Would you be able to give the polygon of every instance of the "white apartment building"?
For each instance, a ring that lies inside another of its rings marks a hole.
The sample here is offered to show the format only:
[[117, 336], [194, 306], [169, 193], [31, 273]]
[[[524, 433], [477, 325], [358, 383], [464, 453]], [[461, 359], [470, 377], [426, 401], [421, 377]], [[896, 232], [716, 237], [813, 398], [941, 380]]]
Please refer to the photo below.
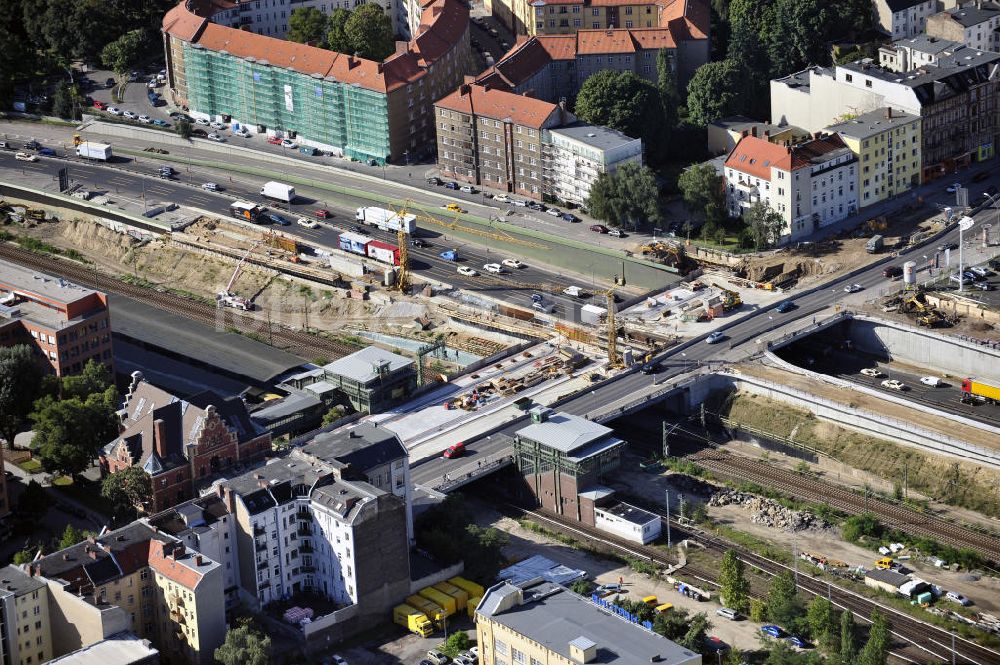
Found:
[[591, 187], [602, 172], [613, 173], [623, 164], [632, 163], [642, 164], [642, 141], [627, 136], [613, 129], [581, 123], [576, 123], [562, 127], [543, 131], [543, 170], [546, 177], [547, 193], [562, 201], [583, 206], [589, 197]]
[[1000, 51], [1000, 2], [986, 0], [962, 1], [956, 6], [935, 14], [928, 19], [926, 29], [928, 36], [960, 42], [972, 49], [986, 51]]
[[[281, 38], [288, 32], [288, 18], [295, 9], [308, 7], [317, 9], [327, 15], [339, 8], [354, 10], [368, 0], [241, 0], [221, 0], [228, 8], [213, 15], [214, 22], [234, 28], [249, 30], [261, 35]], [[409, 40], [419, 24], [419, 4], [413, 0], [374, 0], [374, 3], [380, 5], [391, 19], [396, 33], [404, 39]]]
[[819, 229], [846, 218], [858, 210], [857, 158], [839, 136], [820, 136], [794, 146], [779, 145], [752, 134], [742, 138], [725, 162], [724, 173], [728, 209], [731, 216], [741, 216], [756, 202], [762, 202], [780, 214], [786, 223], [780, 242], [795, 241]]
[[876, 21], [879, 28], [893, 39], [898, 39], [912, 37], [922, 33], [927, 23], [927, 18], [939, 10], [939, 0], [875, 0], [874, 7]]
[[924, 35], [895, 41], [891, 45], [879, 47], [879, 65], [886, 70], [902, 73], [930, 65], [938, 65], [941, 58], [953, 55], [960, 50], [966, 48], [964, 44], [946, 39]]

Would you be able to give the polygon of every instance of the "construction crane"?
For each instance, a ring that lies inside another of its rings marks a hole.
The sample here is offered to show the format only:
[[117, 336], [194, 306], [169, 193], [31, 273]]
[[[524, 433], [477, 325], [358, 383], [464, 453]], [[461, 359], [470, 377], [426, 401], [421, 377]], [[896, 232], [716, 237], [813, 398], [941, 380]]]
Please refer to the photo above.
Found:
[[608, 369], [615, 369], [623, 366], [622, 360], [619, 356], [617, 348], [617, 328], [615, 318], [615, 296], [612, 288], [604, 292], [607, 310], [606, 319], [608, 343], [607, 347], [608, 361]]
[[[408, 251], [408, 238], [406, 233], [402, 227], [397, 232], [397, 240], [399, 252], [399, 260], [398, 273], [396, 281], [396, 288], [402, 293], [407, 293], [410, 288], [410, 273]], [[400, 214], [401, 217], [405, 212], [405, 208]]]
[[246, 311], [254, 310], [254, 305], [252, 301], [237, 295], [232, 292], [235, 283], [244, 265], [251, 254], [258, 247], [265, 242], [266, 238], [265, 236], [251, 244], [238, 263], [225, 289], [216, 294], [217, 307], [230, 307]]

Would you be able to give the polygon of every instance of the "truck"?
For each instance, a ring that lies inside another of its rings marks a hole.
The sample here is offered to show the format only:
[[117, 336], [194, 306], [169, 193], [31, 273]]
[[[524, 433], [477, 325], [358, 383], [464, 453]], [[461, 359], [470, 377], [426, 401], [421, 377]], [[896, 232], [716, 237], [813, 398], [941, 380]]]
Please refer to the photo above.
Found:
[[882, 235], [876, 235], [869, 239], [866, 245], [866, 253], [873, 254], [880, 252], [884, 246], [884, 239]]
[[366, 253], [369, 257], [388, 264], [396, 266], [400, 265], [399, 257], [400, 259], [399, 248], [392, 244], [376, 240], [370, 240], [367, 245]]
[[434, 588], [455, 598], [456, 602], [456, 611], [465, 609], [469, 599], [469, 594], [465, 590], [458, 587], [447, 582], [441, 582], [433, 585]]
[[77, 145], [77, 156], [100, 161], [109, 161], [112, 157], [112, 146], [108, 144], [97, 143], [86, 141]]
[[433, 626], [431, 622], [424, 613], [407, 604], [401, 604], [394, 607], [393, 612], [393, 618], [394, 622], [422, 637], [429, 637], [434, 631]]
[[467, 613], [470, 619], [474, 619], [476, 609], [484, 594], [484, 590], [483, 586], [461, 577], [453, 577], [448, 580], [449, 583], [466, 591], [469, 595], [469, 599], [466, 604]]
[[230, 213], [232, 217], [255, 223], [260, 223], [259, 218], [267, 211], [264, 207], [253, 203], [242, 201], [234, 201], [230, 206]]
[[456, 599], [448, 594], [444, 593], [433, 587], [426, 587], [418, 592], [419, 595], [434, 603], [444, 610], [446, 616], [450, 616], [454, 615], [457, 609]]
[[274, 181], [268, 181], [263, 186], [260, 191], [261, 196], [289, 203], [297, 197], [293, 186]]
[[423, 612], [432, 622], [435, 626], [442, 626], [448, 615], [442, 608], [432, 601], [420, 595], [413, 594], [405, 599], [405, 603]]
[[983, 402], [995, 404], [1000, 404], [1000, 387], [995, 386], [968, 378], [962, 379], [962, 395], [961, 402], [966, 403]]
[[345, 251], [364, 256], [368, 256], [368, 245], [372, 240], [367, 236], [358, 233], [348, 232], [339, 234], [339, 248]]
[[356, 212], [356, 220], [367, 225], [372, 225], [384, 231], [397, 231], [401, 229], [408, 234], [413, 234], [416, 230], [416, 216], [411, 214], [401, 215], [394, 211], [376, 207], [359, 207]]

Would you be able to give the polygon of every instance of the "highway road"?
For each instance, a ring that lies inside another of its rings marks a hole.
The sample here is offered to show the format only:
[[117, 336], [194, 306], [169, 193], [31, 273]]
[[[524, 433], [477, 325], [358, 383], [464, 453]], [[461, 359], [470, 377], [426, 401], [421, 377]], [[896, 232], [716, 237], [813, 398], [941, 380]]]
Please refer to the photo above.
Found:
[[[113, 168], [80, 160], [42, 157], [36, 162], [15, 161], [14, 152], [0, 150], [0, 177], [5, 170], [21, 176], [17, 181], [34, 180], [33, 186], [54, 191], [58, 169], [68, 165], [71, 181], [86, 189], [102, 192], [150, 205], [166, 201], [228, 217], [230, 203], [235, 199], [263, 202], [259, 194], [259, 183], [222, 179], [219, 173], [195, 167], [177, 166], [179, 173], [168, 180], [158, 174], [159, 163], [143, 160], [137, 162], [122, 160], [114, 164], [131, 169]], [[454, 241], [445, 236], [445, 228], [425, 223], [417, 235], [431, 246], [425, 249], [410, 247], [411, 267], [417, 276], [453, 285], [464, 290], [530, 309], [534, 292], [541, 292], [554, 307], [553, 316], [579, 322], [579, 308], [593, 298], [575, 298], [559, 292], [567, 286], [576, 284], [592, 295], [599, 284], [586, 282], [530, 264], [520, 269], [510, 269], [503, 275], [484, 274], [483, 265], [517, 257], [510, 252], [493, 250], [488, 246], [478, 246], [466, 241]], [[372, 202], [344, 195], [335, 203], [319, 198], [328, 192], [314, 191], [307, 187], [295, 187], [300, 198], [290, 211], [279, 212], [294, 225], [281, 228], [282, 232], [299, 237], [304, 243], [331, 248], [338, 247], [338, 233], [354, 230], [356, 208]], [[304, 228], [293, 223], [300, 216], [307, 215], [321, 207], [330, 210], [334, 216], [316, 229]], [[396, 234], [365, 227], [372, 237], [396, 244]], [[439, 256], [445, 249], [458, 249], [459, 262], [446, 261]], [[469, 266], [480, 272], [480, 277], [467, 277], [456, 272], [459, 266]], [[224, 190], [216, 194], [200, 188], [205, 182], [217, 182]], [[266, 202], [273, 210], [278, 208], [271, 202]], [[603, 297], [595, 299], [603, 306]]]
[[[801, 319], [814, 316], [815, 312], [840, 303], [847, 295], [843, 290], [846, 285], [856, 283], [869, 290], [884, 286], [886, 281], [882, 274], [885, 265], [901, 265], [912, 257], [918, 257], [927, 252], [929, 248], [915, 248], [900, 252], [898, 258], [872, 266], [855, 276], [835, 278], [813, 292], [801, 296], [790, 295], [789, 299], [795, 303], [796, 308], [785, 314], [776, 313], [771, 307], [749, 312], [724, 330], [725, 338], [719, 344], [707, 344], [702, 337], [688, 347], [681, 346], [667, 351], [657, 359], [671, 361], [656, 375], [647, 375], [633, 370], [604, 385], [578, 395], [560, 406], [559, 410], [578, 415], [584, 415], [606, 404], [613, 403], [665, 379], [688, 371], [687, 363], [695, 363], [719, 358], [723, 355], [746, 354], [756, 350], [756, 339], [765, 332]], [[434, 458], [415, 461], [412, 476], [416, 484], [429, 483], [454, 470], [468, 464], [470, 458], [481, 455], [484, 459], [501, 454], [504, 442], [495, 438], [467, 441], [468, 450], [467, 457], [453, 460]], [[997, 210], [987, 209], [975, 216], [977, 224], [994, 220]], [[512, 422], [499, 432], [511, 436], [524, 425], [524, 418]], [[933, 241], [932, 247], [943, 241], [958, 241], [958, 229], [954, 226], [942, 239]], [[965, 233], [965, 242], [969, 244], [972, 233]]]

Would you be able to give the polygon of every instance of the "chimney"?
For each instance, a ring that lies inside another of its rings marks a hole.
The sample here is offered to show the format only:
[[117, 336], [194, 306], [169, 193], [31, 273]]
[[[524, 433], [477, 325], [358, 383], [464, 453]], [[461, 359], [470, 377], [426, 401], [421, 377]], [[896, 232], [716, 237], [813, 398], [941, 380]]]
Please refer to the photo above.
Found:
[[229, 486], [224, 486], [223, 491], [223, 499], [226, 505], [227, 511], [231, 514], [235, 515], [235, 494]]
[[753, 137], [757, 137], [758, 134], [756, 125], [752, 125], [750, 130]]
[[892, 111], [891, 107], [886, 107], [885, 118], [888, 119], [892, 119]]
[[746, 137], [749, 135], [749, 131], [745, 129], [741, 131], [741, 137], [745, 138]]
[[384, 65], [382, 61], [377, 64], [377, 73], [381, 75], [383, 72]]
[[764, 130], [763, 133], [763, 138], [769, 140], [770, 136], [770, 130]]
[[203, 558], [201, 554], [197, 554], [195, 557], [195, 566], [199, 566], [203, 565]]
[[161, 419], [156, 419], [153, 424], [154, 432], [154, 449], [161, 459], [166, 459], [168, 455], [167, 452], [167, 438], [165, 421]]
[[460, 85], [459, 89], [460, 95], [463, 96], [470, 94], [471, 90], [471, 87], [468, 83]]
[[558, 103], [560, 125], [564, 125], [568, 123], [568, 115], [567, 102], [565, 97], [561, 97]]
[[97, 558], [97, 551], [88, 548], [88, 554], [91, 559], [96, 560]]

